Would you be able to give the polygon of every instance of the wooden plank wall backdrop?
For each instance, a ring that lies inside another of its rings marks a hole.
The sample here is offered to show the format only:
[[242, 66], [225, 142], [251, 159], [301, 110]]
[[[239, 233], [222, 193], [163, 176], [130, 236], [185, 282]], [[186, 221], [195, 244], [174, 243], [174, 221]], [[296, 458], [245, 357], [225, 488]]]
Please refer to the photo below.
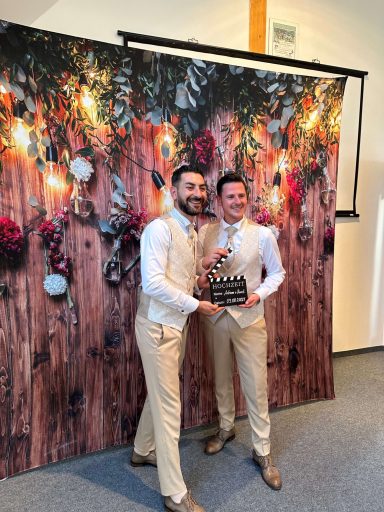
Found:
[[[76, 306], [78, 324], [74, 326], [64, 297], [52, 298], [43, 290], [44, 268], [42, 240], [30, 233], [22, 262], [15, 267], [2, 264], [1, 279], [9, 288], [0, 299], [0, 479], [27, 469], [80, 454], [131, 442], [146, 394], [144, 376], [134, 336], [134, 323], [140, 274], [138, 265], [123, 279], [119, 286], [112, 286], [103, 278], [102, 265], [111, 251], [111, 243], [99, 233], [97, 218], [107, 218], [110, 206], [111, 188], [108, 175], [103, 167], [104, 154], [96, 149], [96, 171], [90, 181], [89, 190], [95, 205], [95, 212], [88, 221], [71, 214], [66, 235], [66, 251], [73, 260], [71, 291]], [[299, 213], [287, 203], [282, 217], [279, 245], [287, 276], [279, 291], [266, 301], [266, 315], [269, 335], [268, 366], [270, 406], [276, 407], [312, 399], [334, 398], [331, 352], [333, 255], [324, 257], [323, 236], [326, 218], [334, 219], [335, 203], [325, 207], [320, 200], [320, 184], [318, 180], [308, 195], [308, 208], [314, 221], [314, 235], [305, 245], [298, 240]], [[70, 186], [65, 190], [61, 198], [48, 187], [25, 150], [19, 149], [5, 152], [3, 159], [0, 215], [10, 217], [22, 226], [28, 225], [37, 213], [28, 204], [29, 195], [35, 195], [48, 211], [48, 219], [62, 205], [69, 205]], [[182, 427], [211, 423], [217, 416], [212, 384], [212, 371], [197, 315], [191, 317], [191, 330], [181, 382], [183, 405]], [[161, 195], [153, 185], [150, 174], [121, 158], [120, 177], [133, 195], [135, 208], [147, 207], [150, 218], [160, 213]], [[152, 167], [153, 140], [157, 133], [148, 123], [136, 121], [129, 147], [132, 159]], [[265, 132], [261, 153], [264, 163], [257, 171], [259, 190], [265, 181], [271, 183], [276, 167], [277, 152], [270, 145], [270, 138]], [[222, 125], [230, 120], [231, 111], [214, 116], [209, 126], [219, 144], [223, 142]], [[155, 166], [169, 185], [171, 169], [156, 146]], [[238, 415], [245, 415], [245, 403], [240, 390], [238, 374], [234, 373]], [[217, 155], [206, 176], [209, 183], [216, 183], [220, 162]], [[331, 180], [336, 181], [337, 158], [335, 153], [328, 165]], [[72, 151], [82, 146], [82, 142], [69, 133]], [[133, 246], [124, 254], [125, 264], [139, 251]], [[97, 135], [106, 141], [107, 132], [101, 126]], [[254, 188], [249, 203], [254, 204], [257, 192]], [[283, 175], [282, 189], [287, 195], [287, 185]], [[199, 219], [200, 225], [208, 219]]]

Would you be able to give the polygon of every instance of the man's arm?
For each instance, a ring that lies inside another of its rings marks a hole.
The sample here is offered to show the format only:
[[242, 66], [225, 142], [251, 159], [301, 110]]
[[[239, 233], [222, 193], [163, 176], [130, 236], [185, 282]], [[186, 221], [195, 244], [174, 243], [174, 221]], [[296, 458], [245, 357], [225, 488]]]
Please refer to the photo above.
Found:
[[270, 295], [276, 291], [285, 278], [285, 271], [282, 265], [280, 253], [276, 239], [270, 229], [265, 227], [260, 227], [260, 233], [261, 237], [260, 242], [260, 248], [262, 255], [262, 263], [264, 264], [267, 276], [254, 293], [258, 294], [261, 300], [265, 300]]
[[141, 264], [142, 284], [143, 292], [186, 315], [196, 310], [201, 313], [210, 316], [222, 309], [208, 301], [200, 301], [188, 294], [174, 287], [167, 279], [165, 273], [168, 257], [168, 251], [171, 241], [171, 234], [169, 228], [165, 222], [159, 219], [155, 219], [145, 228], [141, 238]]
[[168, 226], [162, 219], [154, 219], [144, 230], [141, 239], [141, 264], [142, 286], [144, 293], [185, 314], [189, 314], [197, 309], [199, 305], [199, 301], [190, 295], [176, 288], [167, 280], [165, 272], [168, 258], [168, 251], [171, 241], [171, 234]]

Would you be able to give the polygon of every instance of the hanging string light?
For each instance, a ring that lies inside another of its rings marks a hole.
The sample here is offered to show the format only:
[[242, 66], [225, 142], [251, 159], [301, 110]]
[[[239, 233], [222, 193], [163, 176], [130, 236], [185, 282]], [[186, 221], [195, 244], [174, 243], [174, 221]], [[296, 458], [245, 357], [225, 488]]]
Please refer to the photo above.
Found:
[[13, 109], [14, 121], [12, 129], [12, 134], [16, 143], [26, 148], [30, 143], [29, 133], [26, 125], [23, 119], [23, 114], [28, 110], [24, 103], [17, 100], [16, 99], [13, 105]]
[[45, 182], [51, 187], [56, 188], [61, 188], [61, 182], [60, 178], [58, 174], [58, 154], [57, 147], [53, 145], [49, 145], [51, 146], [46, 147], [46, 160], [47, 166], [44, 175]]

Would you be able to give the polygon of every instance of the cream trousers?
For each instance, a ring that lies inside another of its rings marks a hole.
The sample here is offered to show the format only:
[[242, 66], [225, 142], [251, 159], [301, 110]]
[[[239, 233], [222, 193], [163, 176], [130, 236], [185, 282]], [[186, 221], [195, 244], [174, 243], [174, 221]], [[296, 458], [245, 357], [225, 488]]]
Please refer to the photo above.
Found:
[[233, 351], [235, 355], [239, 372], [241, 385], [246, 401], [248, 416], [252, 431], [252, 443], [257, 455], [268, 455], [270, 451], [270, 423], [268, 407], [267, 370], [267, 332], [264, 318], [246, 328], [240, 328], [236, 321], [225, 311], [214, 324], [207, 318], [202, 317], [205, 334], [213, 364], [215, 377], [215, 392], [218, 406], [220, 427], [225, 430], [229, 430], [234, 427], [235, 415], [235, 405], [233, 383]]
[[136, 337], [143, 365], [148, 393], [140, 419], [134, 443], [135, 451], [141, 455], [145, 455], [156, 448], [157, 462], [161, 493], [165, 496], [173, 495], [187, 490], [181, 471], [179, 451], [181, 412], [179, 373], [184, 357], [187, 326], [182, 332], [173, 328], [153, 322], [137, 314], [135, 325]]

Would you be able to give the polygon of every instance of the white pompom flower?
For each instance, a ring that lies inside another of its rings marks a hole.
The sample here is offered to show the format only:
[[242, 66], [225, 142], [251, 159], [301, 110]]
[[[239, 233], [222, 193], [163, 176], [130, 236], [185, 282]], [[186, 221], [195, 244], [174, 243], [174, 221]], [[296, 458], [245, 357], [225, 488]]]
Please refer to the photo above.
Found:
[[87, 182], [90, 178], [94, 170], [91, 164], [85, 158], [81, 157], [77, 157], [73, 160], [71, 160], [70, 165], [69, 171], [75, 176], [78, 181], [83, 181]]
[[68, 284], [67, 279], [63, 276], [59, 274], [51, 274], [46, 276], [43, 284], [44, 288], [49, 295], [52, 296], [60, 295], [66, 292]]

